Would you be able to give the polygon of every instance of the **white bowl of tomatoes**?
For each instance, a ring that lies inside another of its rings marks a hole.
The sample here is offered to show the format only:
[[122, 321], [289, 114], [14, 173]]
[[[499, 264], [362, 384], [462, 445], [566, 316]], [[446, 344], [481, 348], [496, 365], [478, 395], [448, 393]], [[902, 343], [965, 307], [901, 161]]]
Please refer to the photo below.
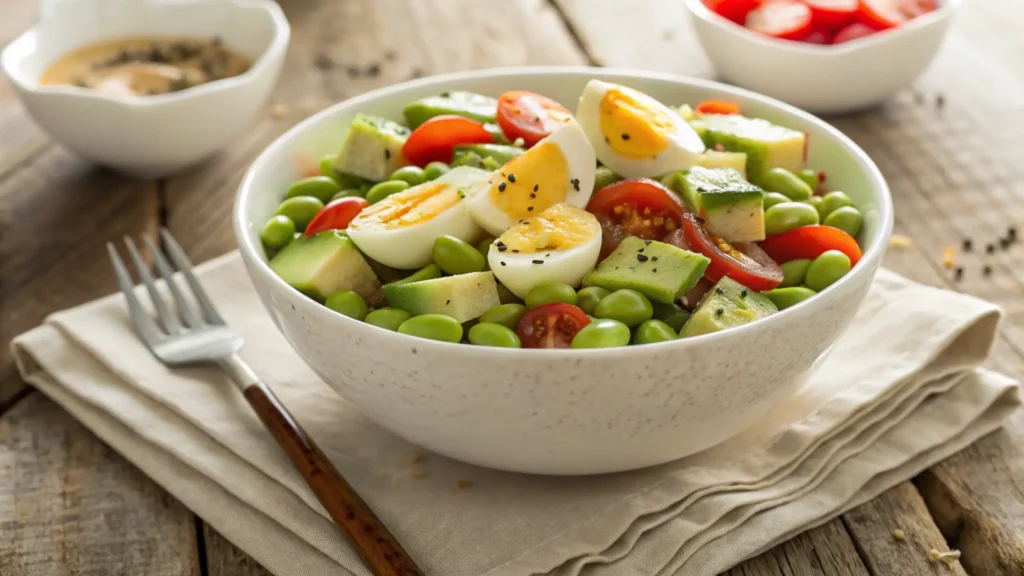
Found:
[[838, 113], [854, 111], [882, 103], [898, 91], [912, 83], [932, 62], [963, 0], [685, 0], [699, 41], [722, 79], [730, 83], [760, 92], [815, 113]]

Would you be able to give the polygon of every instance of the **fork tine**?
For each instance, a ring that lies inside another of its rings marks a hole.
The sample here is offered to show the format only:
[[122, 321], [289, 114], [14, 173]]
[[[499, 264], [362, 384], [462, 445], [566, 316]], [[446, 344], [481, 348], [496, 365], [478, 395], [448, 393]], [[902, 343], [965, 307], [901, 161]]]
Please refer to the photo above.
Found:
[[186, 300], [177, 283], [173, 279], [173, 270], [161, 250], [147, 233], [142, 235], [143, 240], [153, 257], [154, 263], [160, 274], [167, 284], [176, 302], [178, 309], [182, 314], [187, 325], [194, 328], [202, 326], [203, 321], [194, 306]]
[[182, 327], [176, 315], [170, 312], [163, 298], [157, 290], [148, 267], [142, 258], [133, 239], [126, 235], [124, 239], [129, 253], [138, 273], [146, 287], [158, 317], [165, 331], [172, 335], [180, 334]]
[[193, 272], [191, 263], [183, 250], [167, 229], [162, 227], [160, 232], [170, 258], [178, 269], [184, 276], [201, 307], [208, 321], [213, 324], [226, 324], [218, 313]]
[[107, 247], [109, 256], [114, 269], [118, 285], [126, 299], [131, 318], [144, 342], [151, 346], [155, 344], [162, 336], [153, 320], [143, 309], [134, 293], [133, 283], [125, 265], [112, 242], [108, 242]]

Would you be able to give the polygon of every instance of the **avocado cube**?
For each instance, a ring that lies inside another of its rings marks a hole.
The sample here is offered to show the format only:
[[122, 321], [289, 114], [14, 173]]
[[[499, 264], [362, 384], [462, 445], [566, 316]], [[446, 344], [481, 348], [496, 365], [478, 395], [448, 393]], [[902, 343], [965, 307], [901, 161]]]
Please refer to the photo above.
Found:
[[801, 132], [780, 126], [759, 118], [750, 118], [736, 114], [728, 115], [706, 114], [692, 119], [691, 124], [701, 137], [707, 147], [712, 148], [720, 144], [726, 151], [747, 153], [746, 178], [754, 184], [760, 184], [762, 175], [773, 168], [780, 167], [796, 173], [803, 167], [806, 142], [806, 135]]
[[351, 290], [368, 300], [380, 286], [377, 276], [353, 242], [341, 230], [328, 230], [310, 237], [301, 236], [293, 240], [270, 261], [269, 266], [282, 279], [291, 286], [317, 300], [323, 301], [332, 293], [341, 290]]
[[708, 150], [701, 154], [698, 159], [696, 165], [707, 168], [731, 168], [739, 172], [742, 178], [746, 180], [746, 170], [747, 154], [742, 152], [731, 152]]
[[373, 116], [359, 114], [352, 122], [333, 167], [336, 172], [354, 175], [375, 182], [386, 180], [395, 170], [408, 164], [401, 151], [410, 133], [408, 128], [390, 120]]
[[765, 229], [763, 203], [763, 191], [743, 179], [739, 172], [731, 168], [713, 168], [693, 167], [675, 181], [685, 201], [695, 210], [701, 213], [705, 219], [705, 225], [709, 231], [731, 243], [760, 241], [765, 239]]
[[646, 240], [631, 235], [623, 240], [612, 253], [583, 279], [584, 286], [598, 286], [613, 291], [621, 289], [632, 289], [642, 293], [654, 302], [671, 304], [697, 283], [703, 275], [710, 261], [704, 256], [662, 242]]
[[403, 310], [413, 315], [430, 314], [442, 314], [452, 317], [461, 323], [477, 318], [491, 308], [500, 304], [496, 281], [491, 271], [456, 275], [416, 282], [387, 284], [382, 288], [389, 306]]
[[462, 91], [453, 91], [427, 97], [408, 104], [404, 110], [404, 115], [409, 126], [414, 129], [430, 118], [441, 115], [457, 115], [473, 119], [483, 123], [495, 123], [497, 112], [497, 100], [488, 96]]
[[702, 302], [687, 321], [680, 333], [680, 337], [686, 337], [706, 334], [749, 323], [771, 315], [778, 311], [772, 301], [762, 294], [747, 288], [728, 277], [723, 277], [705, 296]]

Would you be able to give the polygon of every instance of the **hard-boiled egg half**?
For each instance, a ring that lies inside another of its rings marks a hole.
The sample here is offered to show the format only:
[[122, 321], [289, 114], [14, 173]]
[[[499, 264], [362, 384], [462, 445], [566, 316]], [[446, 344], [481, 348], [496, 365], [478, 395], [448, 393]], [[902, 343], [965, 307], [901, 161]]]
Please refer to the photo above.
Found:
[[586, 86], [580, 98], [576, 116], [596, 152], [597, 159], [605, 166], [625, 178], [655, 177], [694, 166], [705, 147], [697, 132], [674, 111], [648, 95], [628, 87], [592, 79]]
[[483, 235], [467, 209], [465, 203], [471, 190], [489, 177], [491, 172], [471, 167], [457, 167], [440, 177], [392, 195], [362, 210], [347, 228], [348, 235], [363, 253], [384, 265], [400, 269], [416, 269], [431, 263], [433, 242], [440, 236], [449, 235], [471, 242]]
[[534, 215], [556, 204], [564, 202], [579, 207], [586, 206], [593, 191], [596, 161], [594, 150], [577, 120], [568, 117], [567, 122], [521, 155], [511, 160], [498, 170], [476, 191], [468, 204], [476, 222], [492, 235], [497, 236], [520, 220]]
[[599, 223], [593, 214], [567, 203], [558, 203], [534, 216], [528, 217], [509, 228], [492, 243], [488, 251], [488, 262], [496, 278], [518, 297], [524, 298], [533, 287], [546, 282], [562, 282], [575, 287], [579, 285], [583, 278], [597, 263], [601, 246], [602, 231]]

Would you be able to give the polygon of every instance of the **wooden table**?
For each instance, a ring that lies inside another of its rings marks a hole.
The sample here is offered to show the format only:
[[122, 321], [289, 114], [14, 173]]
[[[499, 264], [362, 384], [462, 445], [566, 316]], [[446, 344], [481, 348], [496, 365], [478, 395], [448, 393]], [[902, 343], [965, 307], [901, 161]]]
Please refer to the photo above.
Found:
[[[234, 249], [229, 217], [235, 188], [253, 157], [286, 128], [313, 112], [361, 92], [424, 75], [464, 69], [533, 64], [586, 64], [643, 68], [707, 77], [713, 73], [690, 30], [681, 0], [281, 0], [293, 28], [288, 62], [274, 98], [284, 116], [267, 114], [232, 148], [185, 176], [157, 181], [130, 181], [96, 167], [49, 139], [28, 119], [10, 86], [0, 79], [0, 343], [38, 324], [46, 314], [115, 291], [103, 242], [168, 226], [198, 262]], [[1003, 251], [996, 241], [1012, 225], [1024, 227], [1024, 72], [1022, 64], [1024, 5], [1008, 0], [974, 0], [968, 4], [932, 70], [882, 109], [831, 120], [871, 154], [887, 176], [895, 196], [897, 232], [913, 240], [912, 246], [890, 250], [885, 265], [919, 281], [963, 291], [1002, 304], [1008, 312], [990, 366], [1020, 378], [1024, 367], [1024, 245]], [[40, 393], [28, 389], [17, 375], [5, 347], [0, 352], [0, 575], [250, 576], [267, 573]], [[881, 497], [729, 571], [731, 576], [914, 576], [923, 575], [1024, 576], [1024, 414], [1018, 413], [1005, 428]], [[35, 18], [34, 1], [0, 0], [0, 46], [14, 37]], [[942, 248], [973, 238], [974, 250], [957, 255], [964, 272], [960, 282], [941, 263]], [[962, 549], [961, 563], [946, 567], [929, 559], [928, 549]], [[909, 542], [895, 542], [893, 528], [904, 529]], [[996, 242], [995, 254], [984, 253], [989, 242]]]

